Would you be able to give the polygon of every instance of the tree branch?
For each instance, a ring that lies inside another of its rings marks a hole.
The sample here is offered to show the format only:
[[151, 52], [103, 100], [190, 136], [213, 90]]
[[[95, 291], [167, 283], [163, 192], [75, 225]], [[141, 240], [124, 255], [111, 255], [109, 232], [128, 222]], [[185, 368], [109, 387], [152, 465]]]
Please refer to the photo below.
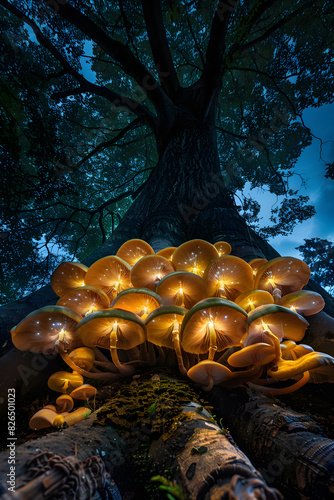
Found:
[[202, 75], [199, 80], [200, 90], [198, 98], [198, 103], [201, 109], [201, 114], [205, 117], [208, 113], [212, 103], [215, 93], [221, 86], [221, 81], [223, 57], [226, 49], [225, 41], [229, 20], [233, 7], [225, 2], [220, 1], [215, 12], [210, 33], [209, 41], [206, 53], [206, 59]]
[[134, 55], [129, 48], [119, 41], [112, 38], [107, 34], [95, 23], [67, 2], [59, 4], [58, 13], [61, 17], [69, 22], [90, 38], [104, 50], [108, 55], [121, 64], [122, 69], [137, 82], [144, 91], [149, 99], [155, 107], [157, 111], [164, 109], [166, 103], [167, 97], [164, 91], [158, 84], [154, 77], [145, 66]]
[[172, 59], [168, 43], [162, 15], [161, 4], [161, 0], [142, 0], [142, 5], [147, 32], [149, 38], [151, 49], [162, 87], [170, 98], [174, 101], [180, 89], [180, 86]]
[[69, 64], [67, 60], [50, 41], [42, 33], [40, 29], [35, 22], [30, 19], [22, 12], [6, 0], [0, 0], [0, 4], [17, 17], [29, 25], [34, 31], [37, 41], [48, 50], [71, 76], [77, 80], [81, 87], [52, 94], [54, 98], [62, 98], [71, 95], [77, 95], [85, 92], [89, 92], [107, 99], [115, 106], [124, 108], [143, 118], [154, 131], [156, 127], [156, 117], [143, 105], [136, 102], [131, 99], [121, 95], [104, 86], [100, 86], [90, 82]]

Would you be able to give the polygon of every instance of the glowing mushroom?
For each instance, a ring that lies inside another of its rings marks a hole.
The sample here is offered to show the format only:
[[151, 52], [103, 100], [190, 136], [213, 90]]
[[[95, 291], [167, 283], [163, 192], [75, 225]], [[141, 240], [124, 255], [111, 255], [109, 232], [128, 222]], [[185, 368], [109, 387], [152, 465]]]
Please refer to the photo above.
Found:
[[167, 259], [161, 256], [155, 255], [151, 255], [149, 256], [143, 257], [132, 267], [131, 272], [131, 281], [134, 287], [139, 288], [147, 288], [155, 291], [157, 285], [162, 278], [167, 275], [175, 271], [174, 267], [171, 262]]
[[65, 294], [72, 289], [86, 285], [85, 284], [85, 277], [88, 267], [78, 262], [62, 262], [56, 269], [53, 273], [51, 277], [51, 285], [54, 291], [57, 295], [61, 297]]
[[229, 365], [240, 368], [241, 367], [246, 367], [251, 365], [255, 365], [262, 366], [268, 364], [276, 358], [276, 354], [275, 347], [266, 343], [257, 343], [246, 347], [234, 353], [229, 356], [228, 361]]
[[281, 344], [281, 357], [284, 359], [296, 359], [307, 354], [311, 352], [315, 352], [313, 348], [307, 345], [303, 344], [296, 344], [295, 342], [288, 340], [290, 341], [283, 341]]
[[69, 394], [73, 389], [83, 384], [84, 381], [82, 376], [77, 372], [72, 373], [64, 371], [58, 371], [50, 376], [48, 380], [48, 386], [51, 390], [65, 394]]
[[154, 251], [150, 245], [146, 242], [140, 239], [131, 239], [124, 243], [119, 249], [116, 255], [128, 263], [131, 267], [140, 259], [145, 256], [150, 255], [154, 255]]
[[206, 297], [205, 283], [203, 279], [196, 274], [185, 271], [177, 271], [166, 276], [157, 284], [157, 293], [162, 297], [164, 305], [174, 305], [184, 307], [189, 309], [197, 303]]
[[82, 318], [79, 314], [66, 307], [56, 306], [46, 306], [31, 313], [27, 316], [11, 331], [13, 344], [19, 349], [25, 351], [48, 353], [55, 353], [59, 351], [76, 348], [82, 344], [75, 331], [76, 326]]
[[210, 298], [201, 301], [192, 308], [186, 315], [182, 323], [181, 336], [181, 344], [183, 349], [187, 352], [197, 354], [209, 353], [208, 359], [213, 360], [216, 351], [221, 351], [226, 348], [239, 344], [241, 339], [246, 332], [247, 324], [247, 315], [245, 311], [234, 303], [224, 299], [218, 298]]
[[275, 297], [275, 302], [279, 301], [281, 297], [289, 293], [300, 290], [307, 284], [310, 276], [310, 270], [306, 263], [294, 257], [278, 257], [271, 260], [262, 266], [257, 273], [253, 287], [269, 291]]
[[221, 241], [214, 243], [214, 246], [218, 251], [219, 256], [225, 255], [229, 255], [231, 253], [232, 249], [231, 245], [228, 243], [224, 241]]
[[100, 289], [106, 293], [108, 297], [112, 300], [122, 291], [132, 286], [130, 280], [130, 266], [127, 262], [116, 256], [108, 256], [100, 259], [90, 266], [86, 274], [85, 279], [86, 285], [92, 286]]
[[143, 343], [146, 339], [146, 330], [144, 322], [136, 315], [128, 311], [117, 309], [99, 311], [86, 316], [79, 324], [77, 330], [79, 336], [84, 344], [89, 347], [96, 346], [110, 350], [111, 356], [114, 363], [122, 375], [128, 375], [133, 373], [132, 367], [127, 366], [121, 363], [118, 358], [117, 349], [122, 349], [127, 350]]
[[29, 427], [34, 430], [38, 430], [49, 427], [54, 426], [62, 425], [65, 421], [64, 417], [60, 416], [54, 411], [48, 408], [43, 408], [36, 412], [31, 418], [29, 422]]
[[240, 295], [235, 299], [235, 303], [244, 309], [247, 313], [258, 307], [262, 305], [269, 304], [274, 304], [274, 298], [270, 293], [263, 290], [257, 290], [251, 289], [253, 290], [248, 290]]
[[177, 247], [167, 247], [157, 252], [156, 255], [159, 255], [166, 258], [166, 259], [171, 260], [171, 258], [173, 254]]
[[149, 289], [141, 288], [131, 288], [120, 293], [112, 303], [112, 309], [122, 309], [133, 313], [138, 315], [144, 320], [152, 311], [160, 306], [161, 299], [159, 295]]
[[73, 362], [76, 366], [80, 368], [89, 372], [93, 367], [94, 365], [95, 359], [95, 355], [93, 350], [87, 347], [80, 347], [70, 352], [68, 356]]
[[284, 338], [295, 341], [300, 341], [304, 336], [308, 323], [303, 317], [291, 310], [275, 304], [260, 306], [249, 313], [248, 318], [249, 331], [247, 337], [244, 341], [244, 346], [250, 345], [254, 343], [263, 342], [268, 343], [274, 336], [280, 341]]
[[211, 244], [206, 241], [197, 239], [188, 241], [179, 246], [174, 252], [172, 256], [172, 261], [177, 271], [183, 270], [191, 272], [200, 276], [203, 276], [205, 269], [211, 261], [219, 256], [218, 250]]
[[88, 401], [89, 399], [97, 394], [97, 389], [91, 385], [89, 384], [84, 384], [74, 389], [70, 394], [70, 396], [74, 399], [84, 400]]
[[74, 403], [73, 399], [71, 395], [65, 394], [63, 394], [57, 398], [56, 403], [57, 407], [57, 411], [58, 413], [65, 412], [69, 412], [73, 409], [74, 405]]
[[214, 259], [207, 267], [204, 274], [204, 279], [206, 283], [207, 291], [207, 295], [211, 297], [217, 296], [232, 301], [236, 299], [239, 295], [247, 290], [253, 289], [253, 272], [250, 266], [243, 260], [238, 257], [228, 255]]
[[81, 315], [82, 317], [95, 311], [109, 308], [110, 304], [110, 300], [106, 293], [99, 289], [95, 287], [89, 286], [85, 286], [77, 288], [71, 290], [64, 295], [58, 300], [57, 305], [67, 307], [71, 309]]
[[175, 350], [178, 364], [181, 374], [185, 376], [187, 372], [184, 366], [180, 343], [180, 331], [183, 318], [187, 311], [185, 308], [174, 306], [164, 306], [166, 307], [161, 307], [153, 311], [146, 319], [147, 333], [147, 340], [156, 345], [170, 348]]
[[254, 277], [255, 277], [258, 271], [262, 266], [268, 262], [268, 260], [263, 258], [255, 258], [251, 260], [247, 263], [252, 267]]
[[324, 308], [325, 304], [324, 300], [321, 295], [315, 292], [306, 290], [301, 290], [294, 292], [290, 293], [281, 298], [278, 303], [285, 307], [290, 308], [299, 314], [303, 314], [305, 316], [309, 316], [315, 314], [319, 312]]
[[189, 378], [200, 385], [203, 390], [210, 391], [214, 385], [221, 385], [230, 388], [243, 384], [258, 377], [262, 370], [262, 367], [255, 366], [247, 370], [237, 372], [233, 372], [227, 367], [211, 360], [203, 360], [189, 369], [187, 373]]

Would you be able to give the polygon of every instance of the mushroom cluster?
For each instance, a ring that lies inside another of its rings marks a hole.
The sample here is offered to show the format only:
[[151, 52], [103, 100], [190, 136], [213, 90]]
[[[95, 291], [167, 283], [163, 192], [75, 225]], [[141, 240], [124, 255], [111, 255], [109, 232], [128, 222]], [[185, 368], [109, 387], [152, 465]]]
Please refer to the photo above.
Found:
[[[116, 255], [103, 257], [88, 268], [80, 263], [64, 262], [52, 273], [51, 284], [59, 298], [57, 305], [44, 307], [30, 314], [11, 331], [13, 343], [18, 349], [47, 353], [59, 353], [73, 372], [58, 372], [49, 378], [48, 387], [63, 394], [61, 405], [57, 399], [56, 407], [43, 409], [49, 425], [58, 425], [71, 420], [67, 400], [75, 397], [76, 390], [85, 400], [93, 394], [82, 377], [113, 382], [124, 376], [132, 376], [136, 370], [157, 365], [178, 369], [183, 376], [188, 377], [207, 391], [217, 384], [230, 388], [246, 382], [265, 393], [284, 394], [296, 390], [307, 382], [334, 381], [334, 358], [297, 343], [303, 339], [308, 323], [305, 317], [319, 312], [324, 306], [324, 300], [318, 293], [302, 290], [309, 280], [310, 270], [303, 261], [290, 257], [279, 257], [273, 260], [255, 259], [248, 263], [238, 257], [230, 255], [231, 247], [227, 242], [218, 242], [213, 245], [203, 240], [191, 240], [177, 247], [169, 247], [156, 253], [145, 240], [133, 239], [123, 244]], [[42, 420], [39, 415], [32, 425]]]

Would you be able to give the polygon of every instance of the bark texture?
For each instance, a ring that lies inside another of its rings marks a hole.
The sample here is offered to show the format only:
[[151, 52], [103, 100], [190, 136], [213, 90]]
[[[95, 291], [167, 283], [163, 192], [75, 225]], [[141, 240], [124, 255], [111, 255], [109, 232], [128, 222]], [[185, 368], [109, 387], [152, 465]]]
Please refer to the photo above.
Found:
[[298, 498], [313, 500], [330, 500], [334, 493], [334, 441], [327, 438], [321, 428], [305, 415], [283, 407], [279, 401], [260, 395], [252, 394], [243, 388], [239, 388], [229, 391], [220, 387], [216, 387], [209, 393], [209, 400], [216, 408], [217, 416], [223, 419], [224, 425], [228, 426], [237, 442], [255, 462], [262, 472], [268, 484], [280, 488], [285, 495], [286, 500]]

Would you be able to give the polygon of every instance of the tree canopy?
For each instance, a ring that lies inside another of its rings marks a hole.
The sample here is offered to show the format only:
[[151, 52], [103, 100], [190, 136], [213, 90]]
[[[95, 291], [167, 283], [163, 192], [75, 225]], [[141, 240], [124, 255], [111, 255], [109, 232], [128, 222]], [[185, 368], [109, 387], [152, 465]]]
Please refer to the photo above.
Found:
[[[126, 210], [140, 193], [166, 147], [179, 109], [185, 108], [202, 121], [214, 113], [220, 163], [225, 182], [232, 196], [238, 193], [243, 217], [265, 237], [290, 233], [295, 224], [313, 216], [314, 208], [289, 185], [300, 153], [312, 141], [312, 132], [303, 123], [302, 114], [304, 109], [333, 102], [333, 3], [329, 0], [249, 0], [212, 2], [204, 0], [124, 1], [119, 2], [50, 0], [44, 3], [28, 0], [1, 0], [1, 65], [0, 111], [3, 129], [0, 153], [3, 172], [0, 239], [2, 244], [3, 259], [0, 276], [3, 303], [43, 283], [57, 263], [65, 258], [80, 260], [106, 240], [118, 224]], [[241, 196], [246, 185], [270, 191], [279, 197], [281, 204], [272, 212], [271, 227], [260, 228], [258, 202]]]

